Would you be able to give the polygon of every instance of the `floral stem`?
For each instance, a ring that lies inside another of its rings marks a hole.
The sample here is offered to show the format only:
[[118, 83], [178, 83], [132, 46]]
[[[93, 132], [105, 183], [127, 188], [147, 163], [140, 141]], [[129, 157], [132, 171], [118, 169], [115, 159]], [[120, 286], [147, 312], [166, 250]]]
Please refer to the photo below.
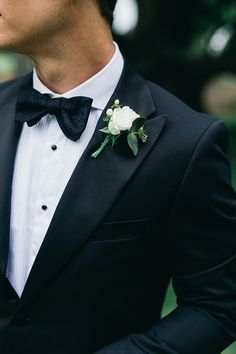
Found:
[[110, 135], [108, 134], [104, 140], [101, 145], [91, 156], [91, 157], [96, 158], [97, 158], [98, 155], [104, 150], [106, 146], [110, 141], [111, 139], [110, 140]]

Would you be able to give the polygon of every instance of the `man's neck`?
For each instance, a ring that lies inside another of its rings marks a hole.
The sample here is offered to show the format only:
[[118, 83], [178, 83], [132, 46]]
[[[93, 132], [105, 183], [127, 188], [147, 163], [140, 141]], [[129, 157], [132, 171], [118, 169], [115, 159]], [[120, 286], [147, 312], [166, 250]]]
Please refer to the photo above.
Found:
[[93, 56], [87, 56], [84, 52], [76, 56], [75, 54], [71, 52], [71, 56], [58, 59], [54, 58], [43, 58], [39, 60], [33, 60], [35, 69], [40, 80], [52, 91], [56, 93], [62, 94], [70, 90], [86, 81], [93, 76], [103, 68], [109, 62], [112, 57], [114, 53], [115, 49], [113, 42], [107, 46], [100, 49], [103, 49], [95, 51]]
[[[111, 31], [95, 22], [96, 23], [88, 24], [88, 28], [84, 28], [82, 32], [77, 29], [72, 30], [63, 37], [63, 36], [50, 43], [45, 43], [45, 48], [40, 48], [40, 54], [31, 56], [38, 76], [43, 83], [52, 91], [56, 93], [62, 94], [70, 90], [86, 81], [106, 66], [111, 59], [115, 51], [115, 47], [113, 41]], [[82, 25], [86, 27], [86, 22]]]

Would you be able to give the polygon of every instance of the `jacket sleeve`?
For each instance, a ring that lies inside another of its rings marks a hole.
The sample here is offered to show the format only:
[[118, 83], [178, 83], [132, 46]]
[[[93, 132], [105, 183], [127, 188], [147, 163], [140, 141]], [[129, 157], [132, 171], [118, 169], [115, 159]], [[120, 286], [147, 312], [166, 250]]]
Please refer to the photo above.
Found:
[[169, 235], [172, 246], [170, 253], [171, 274], [173, 285], [177, 298], [177, 308], [143, 333], [134, 333], [97, 352], [97, 354], [156, 354], [160, 353], [177, 354], [219, 354], [236, 339], [236, 194], [231, 184], [231, 171], [229, 162], [226, 156], [229, 140], [228, 130], [221, 121], [214, 121], [203, 134], [193, 152], [177, 192], [171, 212], [169, 223]]

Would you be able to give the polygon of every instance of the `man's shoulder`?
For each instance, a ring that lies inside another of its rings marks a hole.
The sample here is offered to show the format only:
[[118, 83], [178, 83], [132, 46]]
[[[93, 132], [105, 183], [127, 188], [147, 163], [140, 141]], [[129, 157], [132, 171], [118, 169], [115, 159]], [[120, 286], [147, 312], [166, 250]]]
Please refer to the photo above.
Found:
[[0, 94], [6, 89], [10, 87], [13, 87], [19, 83], [26, 75], [19, 77], [9, 80], [5, 81], [1, 83], [0, 84]]
[[1, 105], [8, 102], [13, 98], [16, 96], [18, 90], [26, 78], [32, 74], [30, 73], [23, 76], [18, 77], [4, 82], [0, 83], [0, 105]]
[[[172, 150], [179, 154], [181, 156], [191, 154], [198, 144], [200, 142], [207, 132], [215, 132], [214, 126], [216, 127], [218, 132], [223, 134], [225, 141], [221, 144], [228, 145], [228, 128], [222, 120], [205, 113], [195, 111], [195, 110], [167, 90], [156, 84], [150, 81], [146, 81], [146, 83], [149, 87], [153, 100], [155, 106], [158, 113], [167, 115], [167, 123], [165, 127], [165, 137], [164, 141], [171, 142]], [[215, 125], [216, 122], [222, 122], [219, 124]], [[226, 130], [227, 134], [225, 134]]]
[[145, 81], [149, 87], [153, 100], [158, 112], [167, 114], [170, 120], [178, 125], [183, 126], [183, 124], [188, 126], [194, 124], [196, 127], [203, 128], [217, 121], [217, 118], [205, 113], [196, 111], [183, 101], [168, 90], [153, 82], [148, 80]]

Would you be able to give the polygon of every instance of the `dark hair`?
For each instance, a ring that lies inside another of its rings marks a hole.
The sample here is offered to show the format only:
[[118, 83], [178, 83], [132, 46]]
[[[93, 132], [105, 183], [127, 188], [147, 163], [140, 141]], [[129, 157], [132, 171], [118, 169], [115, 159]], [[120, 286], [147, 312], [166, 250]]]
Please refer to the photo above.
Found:
[[117, 1], [118, 0], [98, 0], [99, 7], [101, 12], [101, 15], [106, 19], [110, 26], [112, 26], [113, 20], [113, 14]]

